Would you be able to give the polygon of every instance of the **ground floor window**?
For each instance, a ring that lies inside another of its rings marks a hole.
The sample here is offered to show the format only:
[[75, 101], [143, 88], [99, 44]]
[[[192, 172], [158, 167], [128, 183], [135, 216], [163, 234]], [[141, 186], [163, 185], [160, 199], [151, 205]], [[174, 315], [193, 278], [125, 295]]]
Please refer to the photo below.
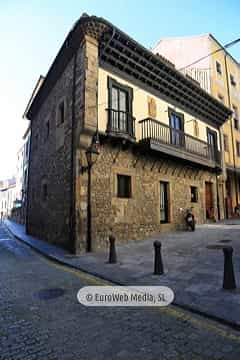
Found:
[[198, 188], [194, 186], [191, 186], [191, 202], [196, 202], [194, 203], [198, 202]]
[[117, 196], [120, 198], [131, 198], [132, 193], [131, 184], [131, 177], [126, 175], [122, 175], [118, 174], [117, 177]]
[[160, 222], [163, 223], [168, 223], [169, 221], [169, 183], [167, 182], [160, 182]]

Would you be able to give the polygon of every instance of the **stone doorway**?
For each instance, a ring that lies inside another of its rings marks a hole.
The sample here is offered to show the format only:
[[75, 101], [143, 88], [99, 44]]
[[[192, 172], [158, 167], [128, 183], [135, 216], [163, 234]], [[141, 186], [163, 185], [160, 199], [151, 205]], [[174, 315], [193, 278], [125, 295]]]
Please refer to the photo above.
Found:
[[205, 182], [205, 193], [206, 211], [206, 219], [214, 219], [214, 211], [213, 198], [212, 183], [210, 182]]

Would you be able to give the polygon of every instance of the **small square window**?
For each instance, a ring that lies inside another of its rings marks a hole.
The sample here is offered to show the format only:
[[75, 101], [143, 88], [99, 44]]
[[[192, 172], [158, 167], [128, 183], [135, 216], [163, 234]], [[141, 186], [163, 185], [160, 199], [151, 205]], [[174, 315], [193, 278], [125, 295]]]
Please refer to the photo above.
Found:
[[218, 74], [222, 74], [221, 64], [217, 61], [216, 62], [216, 70]]
[[122, 175], [117, 175], [117, 196], [120, 198], [130, 198], [132, 194], [131, 193], [131, 178], [130, 176]]
[[194, 186], [191, 186], [191, 202], [195, 202], [195, 204], [198, 200], [198, 188]]

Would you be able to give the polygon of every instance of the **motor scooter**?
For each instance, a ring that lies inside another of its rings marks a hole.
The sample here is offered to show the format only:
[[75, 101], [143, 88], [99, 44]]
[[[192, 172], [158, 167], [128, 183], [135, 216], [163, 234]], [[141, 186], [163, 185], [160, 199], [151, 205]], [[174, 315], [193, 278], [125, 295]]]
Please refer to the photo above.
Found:
[[196, 223], [194, 214], [193, 213], [193, 209], [191, 208], [189, 209], [187, 209], [185, 215], [185, 219], [188, 230], [190, 227], [192, 231], [195, 231], [195, 227]]

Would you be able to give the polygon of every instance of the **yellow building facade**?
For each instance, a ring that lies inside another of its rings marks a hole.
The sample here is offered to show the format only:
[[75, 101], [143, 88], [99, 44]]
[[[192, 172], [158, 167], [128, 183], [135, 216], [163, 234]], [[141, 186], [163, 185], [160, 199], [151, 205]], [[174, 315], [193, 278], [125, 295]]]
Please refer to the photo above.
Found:
[[238, 61], [232, 57], [214, 37], [211, 33], [203, 35], [168, 39], [161, 39], [153, 50], [154, 53], [158, 53], [166, 57], [175, 64], [175, 67], [182, 72], [189, 75], [199, 82], [202, 88], [203, 88], [226, 106], [232, 110], [232, 117], [221, 127], [221, 141], [224, 161], [223, 166], [224, 170], [223, 175], [219, 179], [220, 186], [222, 183], [224, 188], [225, 208], [225, 217], [232, 217], [236, 211], [236, 207], [240, 202], [240, 120], [239, 116], [240, 112], [240, 65]]
[[235, 208], [239, 203], [240, 186], [239, 182], [240, 178], [240, 124], [239, 120], [240, 102], [240, 64], [228, 53], [221, 46], [213, 36], [209, 36], [211, 47], [210, 46], [211, 58], [211, 92], [213, 96], [217, 98], [233, 111], [232, 117], [222, 126], [223, 145], [225, 165], [226, 185], [225, 189], [226, 193], [226, 213], [229, 218], [234, 212]]

